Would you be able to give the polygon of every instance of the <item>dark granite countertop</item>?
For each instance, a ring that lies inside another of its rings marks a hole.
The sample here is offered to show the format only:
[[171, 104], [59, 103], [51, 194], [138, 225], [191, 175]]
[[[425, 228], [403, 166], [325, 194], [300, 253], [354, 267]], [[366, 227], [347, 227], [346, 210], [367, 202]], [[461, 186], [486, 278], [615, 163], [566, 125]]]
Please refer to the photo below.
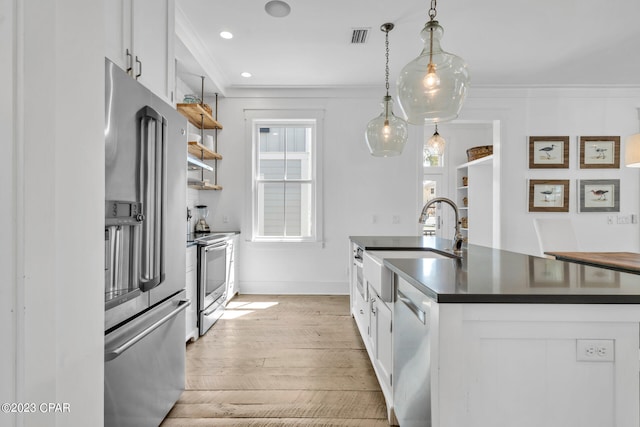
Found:
[[[516, 303], [561, 304], [640, 304], [640, 276], [612, 270], [473, 245], [468, 245], [462, 258], [431, 258], [403, 259], [385, 258], [384, 264], [395, 273], [406, 280], [426, 295], [440, 303]], [[441, 253], [450, 253], [451, 241], [429, 236], [350, 236], [352, 241], [366, 250], [434, 250]]]

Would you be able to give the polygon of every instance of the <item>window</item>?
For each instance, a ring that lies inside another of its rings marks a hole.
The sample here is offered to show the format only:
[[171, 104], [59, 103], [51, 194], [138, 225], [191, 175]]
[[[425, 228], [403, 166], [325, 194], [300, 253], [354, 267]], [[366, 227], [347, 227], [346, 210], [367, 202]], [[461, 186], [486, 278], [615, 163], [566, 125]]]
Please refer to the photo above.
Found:
[[302, 112], [271, 112], [264, 111], [263, 115], [271, 118], [259, 118], [258, 112], [254, 112], [255, 117], [246, 121], [251, 123], [252, 158], [251, 167], [252, 174], [251, 209], [252, 241], [314, 242], [321, 240], [321, 234], [319, 216], [320, 208], [319, 149], [319, 120], [316, 114], [300, 117]]

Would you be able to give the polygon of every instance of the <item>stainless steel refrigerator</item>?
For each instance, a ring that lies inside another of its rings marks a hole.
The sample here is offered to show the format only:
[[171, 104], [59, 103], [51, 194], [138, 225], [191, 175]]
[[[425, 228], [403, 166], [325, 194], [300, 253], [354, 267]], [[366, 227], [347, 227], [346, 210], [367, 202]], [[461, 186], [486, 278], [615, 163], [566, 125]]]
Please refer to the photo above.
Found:
[[186, 242], [183, 213], [186, 202], [186, 138], [187, 121], [172, 107], [156, 96], [107, 59], [105, 65], [105, 150], [106, 160], [105, 183], [105, 411], [105, 426], [158, 426], [184, 389], [185, 373], [185, 308], [190, 304], [185, 293], [185, 254]]

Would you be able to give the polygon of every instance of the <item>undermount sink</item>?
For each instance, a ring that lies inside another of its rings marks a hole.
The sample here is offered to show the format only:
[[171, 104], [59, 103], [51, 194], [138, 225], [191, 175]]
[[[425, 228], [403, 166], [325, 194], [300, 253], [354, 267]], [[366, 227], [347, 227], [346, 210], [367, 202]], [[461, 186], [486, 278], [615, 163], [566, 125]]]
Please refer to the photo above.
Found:
[[409, 258], [413, 259], [418, 258], [457, 258], [457, 256], [452, 253], [442, 251], [426, 250], [400, 250], [378, 251], [367, 251], [377, 257], [381, 259], [398, 259]]
[[448, 259], [457, 257], [452, 253], [448, 253], [440, 251], [428, 250], [375, 250], [371, 251], [365, 251], [363, 259], [363, 268], [365, 281], [371, 286], [383, 301], [389, 302], [393, 302], [393, 290], [392, 273], [384, 264], [384, 259], [431, 258]]

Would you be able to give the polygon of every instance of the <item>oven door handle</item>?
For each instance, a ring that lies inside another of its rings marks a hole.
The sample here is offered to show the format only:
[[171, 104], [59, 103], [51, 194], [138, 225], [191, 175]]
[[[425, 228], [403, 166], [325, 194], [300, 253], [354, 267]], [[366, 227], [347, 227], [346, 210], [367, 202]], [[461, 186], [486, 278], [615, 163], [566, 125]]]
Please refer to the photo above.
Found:
[[228, 246], [228, 242], [224, 242], [220, 243], [207, 246], [204, 248], [206, 253], [207, 252], [217, 250], [222, 250], [227, 248]]
[[176, 308], [166, 315], [129, 339], [114, 349], [105, 352], [105, 361], [110, 361], [120, 356], [120, 355], [168, 321], [177, 316], [180, 312], [184, 310], [191, 304], [190, 300], [181, 300], [178, 304]]
[[[214, 302], [210, 307], [209, 309], [203, 312], [204, 317], [205, 316], [209, 316], [210, 315], [219, 308], [222, 304], [223, 303], [218, 303]], [[223, 293], [216, 301], [223, 299], [226, 297], [225, 293]]]

